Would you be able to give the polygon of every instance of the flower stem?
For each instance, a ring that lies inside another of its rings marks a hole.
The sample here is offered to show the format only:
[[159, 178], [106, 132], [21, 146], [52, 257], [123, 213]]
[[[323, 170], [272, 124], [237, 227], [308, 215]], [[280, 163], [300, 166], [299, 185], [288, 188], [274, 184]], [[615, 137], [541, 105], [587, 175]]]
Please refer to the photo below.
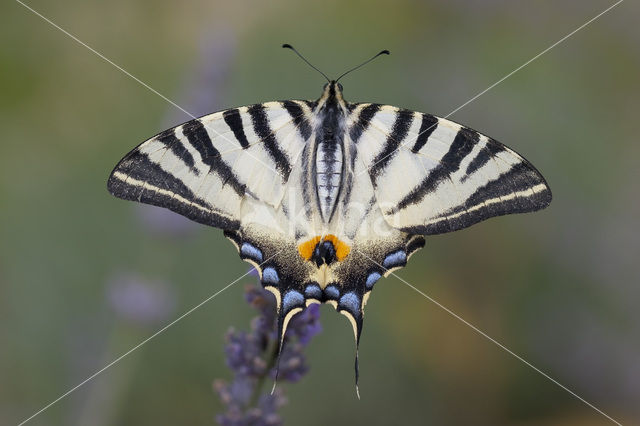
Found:
[[258, 379], [252, 396], [250, 400], [249, 406], [255, 406], [258, 402], [260, 394], [266, 378], [268, 377], [271, 370], [275, 365], [277, 358], [277, 345], [273, 342], [267, 346], [266, 353], [271, 352], [271, 356], [268, 362], [264, 373]]

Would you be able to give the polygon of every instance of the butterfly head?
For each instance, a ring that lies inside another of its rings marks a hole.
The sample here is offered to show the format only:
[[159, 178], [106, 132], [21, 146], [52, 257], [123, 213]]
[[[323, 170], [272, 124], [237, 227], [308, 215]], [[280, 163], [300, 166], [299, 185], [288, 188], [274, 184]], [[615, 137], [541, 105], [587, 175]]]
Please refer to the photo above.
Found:
[[333, 97], [335, 97], [339, 99], [342, 99], [343, 86], [341, 84], [334, 80], [324, 84], [323, 88], [324, 96]]
[[335, 95], [336, 93], [340, 95], [341, 96], [342, 95], [343, 87], [341, 84], [334, 80], [324, 84], [323, 89], [324, 93], [328, 92]]
[[339, 83], [334, 80], [324, 84], [323, 89], [323, 93], [318, 102], [319, 107], [327, 107], [331, 105], [335, 106], [339, 105], [345, 107], [345, 102], [343, 96], [343, 86]]

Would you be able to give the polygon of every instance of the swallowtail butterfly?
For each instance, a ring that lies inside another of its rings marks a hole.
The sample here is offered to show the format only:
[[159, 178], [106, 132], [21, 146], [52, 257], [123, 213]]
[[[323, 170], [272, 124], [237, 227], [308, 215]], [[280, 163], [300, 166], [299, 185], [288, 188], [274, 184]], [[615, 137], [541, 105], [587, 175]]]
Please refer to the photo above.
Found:
[[425, 245], [425, 236], [459, 230], [494, 216], [535, 211], [550, 205], [551, 192], [542, 175], [522, 156], [488, 136], [444, 118], [387, 105], [346, 102], [341, 84], [328, 78], [319, 100], [287, 100], [233, 108], [203, 116], [157, 134], [131, 151], [117, 165], [108, 179], [108, 190], [117, 197], [167, 208], [200, 223], [222, 229], [241, 257], [255, 267], [265, 289], [273, 293], [277, 302], [279, 351], [289, 320], [312, 303], [329, 303], [352, 323], [356, 342], [356, 386], [358, 377], [357, 350], [363, 324], [363, 309], [378, 279], [405, 265], [410, 256]]

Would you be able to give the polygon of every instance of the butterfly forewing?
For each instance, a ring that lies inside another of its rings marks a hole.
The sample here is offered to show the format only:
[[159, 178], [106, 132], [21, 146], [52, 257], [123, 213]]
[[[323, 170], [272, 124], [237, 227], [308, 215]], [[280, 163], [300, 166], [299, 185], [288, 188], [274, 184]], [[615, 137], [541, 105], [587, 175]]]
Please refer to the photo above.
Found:
[[471, 129], [445, 119], [426, 114], [409, 112], [386, 106], [378, 106], [376, 114], [371, 118], [357, 145], [359, 156], [366, 165], [369, 176], [374, 184], [376, 199], [389, 223], [394, 227], [409, 233], [426, 235], [453, 231], [464, 228], [491, 217], [507, 214], [535, 211], [545, 207], [551, 202], [551, 192], [543, 177], [531, 164], [517, 153], [496, 141]]
[[311, 113], [306, 103], [290, 101], [300, 106], [298, 117], [293, 115], [281, 103], [273, 102], [223, 111], [192, 120], [162, 133], [144, 142], [122, 159], [112, 172], [108, 182], [108, 190], [117, 197], [165, 207], [201, 223], [224, 229], [236, 229], [240, 226], [241, 203], [247, 197], [276, 207], [282, 198], [289, 175], [284, 173], [297, 158], [306, 144], [298, 131], [300, 120]]

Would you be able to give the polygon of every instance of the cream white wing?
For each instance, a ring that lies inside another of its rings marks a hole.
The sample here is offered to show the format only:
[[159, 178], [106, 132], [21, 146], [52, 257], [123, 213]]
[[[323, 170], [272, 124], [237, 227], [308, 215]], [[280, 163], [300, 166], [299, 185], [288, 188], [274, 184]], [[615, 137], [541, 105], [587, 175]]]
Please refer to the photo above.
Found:
[[243, 200], [251, 200], [254, 204], [276, 209], [281, 202], [291, 171], [312, 133], [310, 121], [313, 104], [303, 101], [282, 101], [230, 109], [201, 117], [165, 131], [144, 142], [129, 153], [115, 167], [108, 180], [108, 191], [120, 198], [165, 207], [198, 222], [223, 229], [238, 229], [241, 221], [241, 207]]
[[411, 234], [436, 234], [458, 230], [495, 216], [535, 211], [547, 207], [551, 200], [551, 192], [542, 175], [524, 158], [506, 146], [476, 131], [446, 119], [394, 107], [374, 104], [353, 105], [349, 126], [351, 139], [357, 150], [357, 160], [363, 163], [373, 184], [377, 202], [385, 218], [391, 226]]

